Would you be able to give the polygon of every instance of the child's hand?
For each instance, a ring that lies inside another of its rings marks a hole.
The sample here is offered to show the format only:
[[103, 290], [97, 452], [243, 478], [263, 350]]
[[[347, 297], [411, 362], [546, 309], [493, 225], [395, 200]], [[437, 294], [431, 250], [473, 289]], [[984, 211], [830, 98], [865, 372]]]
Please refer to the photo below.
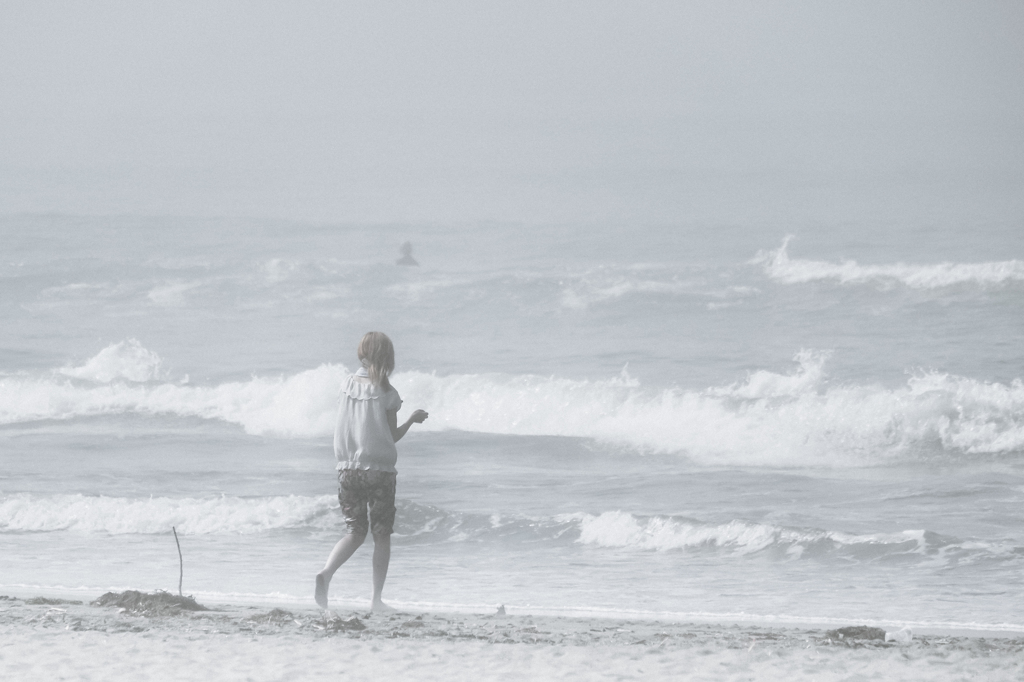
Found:
[[409, 419], [410, 422], [421, 423], [426, 420], [429, 416], [427, 412], [421, 409], [418, 409], [413, 412]]

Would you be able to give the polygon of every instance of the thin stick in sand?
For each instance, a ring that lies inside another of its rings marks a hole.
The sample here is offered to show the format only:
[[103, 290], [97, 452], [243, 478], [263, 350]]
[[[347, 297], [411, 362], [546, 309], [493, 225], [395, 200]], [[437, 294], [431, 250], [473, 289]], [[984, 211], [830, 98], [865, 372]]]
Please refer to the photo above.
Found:
[[179, 555], [179, 596], [183, 596], [182, 593], [183, 567], [183, 560], [180, 545], [176, 531], [175, 527], [172, 525], [172, 531], [174, 534], [175, 539]]

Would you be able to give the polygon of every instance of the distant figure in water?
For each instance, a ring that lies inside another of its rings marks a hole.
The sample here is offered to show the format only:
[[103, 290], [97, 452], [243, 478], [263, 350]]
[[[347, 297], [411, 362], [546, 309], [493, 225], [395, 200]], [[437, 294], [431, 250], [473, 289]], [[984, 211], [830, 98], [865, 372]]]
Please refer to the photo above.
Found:
[[419, 264], [412, 256], [412, 246], [410, 241], [406, 241], [401, 245], [399, 250], [402, 255], [402, 257], [396, 261], [396, 265], [407, 266], [418, 266]]
[[405, 423], [398, 427], [397, 415], [403, 401], [387, 379], [394, 368], [394, 350], [391, 340], [382, 332], [368, 332], [361, 341], [356, 351], [362, 367], [343, 382], [334, 438], [339, 485], [338, 497], [348, 532], [333, 548], [322, 571], [317, 574], [315, 584], [315, 601], [323, 610], [328, 608], [328, 588], [334, 574], [364, 541], [369, 530], [374, 537], [372, 610], [377, 611], [392, 611], [381, 599], [390, 559], [391, 538], [395, 516], [397, 442], [405, 435], [413, 423], [421, 423], [429, 416], [424, 410], [415, 410]]

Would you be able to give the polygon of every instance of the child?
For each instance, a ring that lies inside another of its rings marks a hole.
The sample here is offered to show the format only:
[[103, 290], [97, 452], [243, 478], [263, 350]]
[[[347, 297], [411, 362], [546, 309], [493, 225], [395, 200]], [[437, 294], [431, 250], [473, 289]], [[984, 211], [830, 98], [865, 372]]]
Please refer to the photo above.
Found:
[[338, 496], [349, 533], [333, 548], [322, 571], [316, 575], [315, 601], [323, 610], [328, 608], [327, 593], [332, 576], [363, 542], [368, 531], [372, 531], [374, 541], [372, 610], [377, 611], [393, 610], [382, 602], [381, 595], [390, 560], [390, 541], [395, 515], [396, 462], [398, 453], [394, 444], [404, 436], [413, 423], [421, 423], [429, 416], [424, 410], [416, 410], [403, 425], [397, 426], [397, 413], [402, 403], [398, 393], [389, 383], [388, 377], [394, 368], [394, 350], [391, 340], [382, 332], [369, 332], [362, 339], [356, 352], [363, 366], [343, 384], [334, 440], [339, 482]]

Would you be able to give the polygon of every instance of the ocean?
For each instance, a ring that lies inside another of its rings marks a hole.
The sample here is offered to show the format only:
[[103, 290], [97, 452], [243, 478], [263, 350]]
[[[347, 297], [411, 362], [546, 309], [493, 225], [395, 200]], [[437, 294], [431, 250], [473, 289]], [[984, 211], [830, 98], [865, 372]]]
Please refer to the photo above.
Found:
[[[332, 432], [340, 382], [359, 365], [354, 350], [364, 331], [384, 330], [395, 342], [397, 366], [392, 381], [404, 400], [403, 414], [425, 408], [431, 417], [399, 443], [398, 514], [385, 600], [408, 609], [629, 616], [646, 619], [889, 624], [1024, 632], [1024, 225], [997, 222], [599, 225], [435, 224], [352, 225], [248, 219], [24, 214], [0, 216], [0, 307], [0, 594], [97, 596], [107, 590], [182, 590], [202, 601], [312, 603], [313, 577], [344, 530], [336, 496]], [[369, 542], [336, 575], [330, 590], [334, 605], [366, 606], [370, 590]], [[418, 267], [395, 265], [404, 241], [411, 242]]]

